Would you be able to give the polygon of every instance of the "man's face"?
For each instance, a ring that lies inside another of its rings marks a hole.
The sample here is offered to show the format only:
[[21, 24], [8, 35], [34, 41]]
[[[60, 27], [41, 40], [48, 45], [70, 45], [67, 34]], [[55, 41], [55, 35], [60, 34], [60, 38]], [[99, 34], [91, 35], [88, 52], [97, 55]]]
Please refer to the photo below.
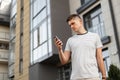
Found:
[[81, 19], [77, 18], [74, 18], [69, 21], [68, 22], [69, 27], [70, 26], [73, 31], [78, 32], [81, 26], [82, 26], [82, 22]]

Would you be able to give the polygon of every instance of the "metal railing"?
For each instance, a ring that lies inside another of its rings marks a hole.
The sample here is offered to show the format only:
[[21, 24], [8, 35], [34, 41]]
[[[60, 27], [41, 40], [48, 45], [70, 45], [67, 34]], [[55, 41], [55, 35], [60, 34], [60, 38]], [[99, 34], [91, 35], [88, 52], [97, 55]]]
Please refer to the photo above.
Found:
[[9, 80], [8, 77], [8, 73], [6, 73], [0, 72], [0, 80]]
[[9, 32], [0, 32], [0, 39], [2, 39], [9, 40], [10, 36]]
[[7, 50], [2, 50], [4, 51], [0, 51], [0, 59], [4, 60], [8, 60], [8, 55], [9, 51]]

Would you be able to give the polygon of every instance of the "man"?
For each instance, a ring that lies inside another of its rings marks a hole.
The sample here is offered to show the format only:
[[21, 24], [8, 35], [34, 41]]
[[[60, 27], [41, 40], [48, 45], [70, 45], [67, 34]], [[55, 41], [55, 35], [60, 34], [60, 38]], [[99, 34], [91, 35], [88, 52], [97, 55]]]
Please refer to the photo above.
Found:
[[63, 44], [61, 40], [57, 38], [55, 38], [55, 43], [58, 49], [59, 55], [60, 60], [62, 64], [66, 64], [70, 59], [71, 57], [72, 69], [71, 78], [69, 79], [74, 80], [100, 80], [99, 77], [99, 70], [101, 71], [102, 75], [102, 80], [106, 80], [106, 73], [103, 60], [102, 55], [102, 44], [99, 37], [96, 33], [88, 32], [85, 30], [82, 20], [79, 15], [75, 14], [73, 14], [71, 15], [67, 18], [67, 22], [72, 30], [77, 33], [75, 34], [77, 35], [73, 35], [73, 36], [69, 38], [66, 44], [65, 50], [63, 53], [62, 46]]

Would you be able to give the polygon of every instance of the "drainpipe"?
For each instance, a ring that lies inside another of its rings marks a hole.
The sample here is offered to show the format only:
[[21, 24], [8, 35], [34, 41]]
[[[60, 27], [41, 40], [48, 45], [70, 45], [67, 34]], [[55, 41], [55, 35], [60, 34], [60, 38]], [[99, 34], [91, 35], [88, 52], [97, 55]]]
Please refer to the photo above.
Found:
[[112, 21], [114, 31], [116, 43], [117, 48], [119, 57], [119, 61], [120, 59], [120, 46], [118, 33], [117, 28], [115, 16], [113, 8], [112, 0], [108, 0], [109, 4], [110, 10]]

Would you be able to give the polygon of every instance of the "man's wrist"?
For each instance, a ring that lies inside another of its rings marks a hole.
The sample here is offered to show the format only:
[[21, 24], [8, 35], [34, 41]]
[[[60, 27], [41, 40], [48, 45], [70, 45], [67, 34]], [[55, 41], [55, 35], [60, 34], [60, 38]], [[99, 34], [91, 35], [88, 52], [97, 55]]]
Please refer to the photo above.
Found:
[[103, 76], [102, 79], [106, 79], [106, 76]]

